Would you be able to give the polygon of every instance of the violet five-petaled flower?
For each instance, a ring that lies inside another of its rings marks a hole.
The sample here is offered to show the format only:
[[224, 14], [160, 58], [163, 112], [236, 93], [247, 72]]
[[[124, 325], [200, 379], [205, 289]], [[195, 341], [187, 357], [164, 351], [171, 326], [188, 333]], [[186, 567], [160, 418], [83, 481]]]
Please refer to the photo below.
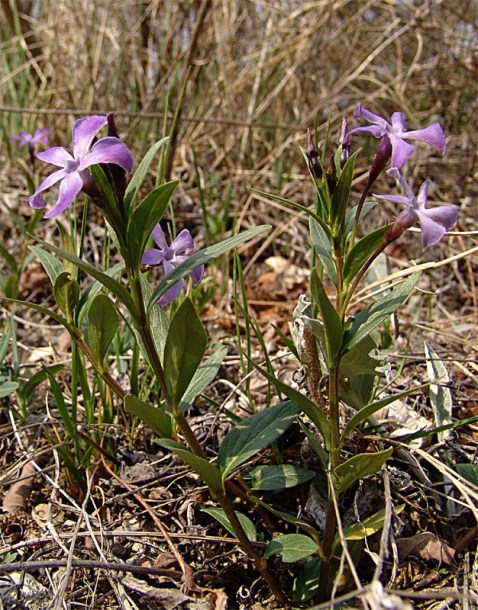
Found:
[[[151, 236], [158, 247], [145, 250], [142, 257], [142, 264], [154, 266], [163, 265], [164, 272], [165, 276], [171, 273], [176, 267], [187, 259], [191, 255], [194, 250], [194, 242], [190, 233], [187, 229], [183, 229], [177, 236], [169, 246], [161, 226], [158, 223], [153, 230]], [[158, 302], [162, 306], [167, 305], [178, 296], [185, 284], [184, 279], [180, 279], [162, 295]], [[188, 273], [193, 280], [195, 286], [200, 282], [204, 275], [204, 264]]]
[[72, 203], [84, 186], [91, 184], [92, 180], [87, 168], [94, 165], [111, 163], [120, 166], [126, 171], [130, 172], [133, 166], [133, 161], [131, 153], [127, 146], [116, 137], [105, 137], [98, 140], [92, 145], [93, 140], [101, 128], [108, 124], [105, 116], [94, 115], [77, 120], [73, 126], [72, 137], [72, 153], [63, 147], [58, 146], [52, 147], [36, 155], [41, 160], [61, 168], [48, 176], [40, 185], [29, 199], [30, 206], [37, 209], [45, 208], [46, 203], [41, 193], [55, 184], [59, 182], [59, 196], [55, 205], [45, 214], [45, 218], [51, 218], [62, 212]]
[[14, 136], [10, 137], [10, 142], [18, 141], [18, 146], [20, 148], [26, 145], [29, 149], [33, 150], [35, 144], [48, 145], [48, 140], [49, 130], [45, 128], [38, 128], [33, 135], [25, 130], [20, 130], [19, 134]]
[[372, 134], [376, 138], [388, 137], [390, 141], [392, 149], [391, 158], [391, 167], [399, 169], [405, 162], [416, 147], [404, 140], [420, 140], [426, 142], [438, 151], [442, 156], [446, 150], [446, 141], [444, 132], [440, 124], [436, 122], [423, 129], [408, 131], [406, 129], [405, 116], [400, 112], [396, 112], [392, 114], [391, 123], [378, 115], [364, 108], [362, 104], [358, 104], [355, 109], [354, 114], [354, 118], [363, 118], [373, 124], [352, 129], [347, 135], [364, 132]]
[[418, 220], [420, 224], [422, 233], [422, 243], [424, 248], [437, 244], [441, 240], [445, 233], [453, 228], [457, 221], [458, 207], [452, 204], [444, 204], [438, 207], [427, 209], [428, 192], [431, 181], [427, 180], [422, 185], [417, 196], [416, 196], [408, 183], [396, 168], [392, 168], [387, 173], [398, 181], [405, 195], [375, 195], [376, 198], [394, 203], [403, 204], [407, 206], [396, 218], [394, 226], [400, 233], [410, 227]]

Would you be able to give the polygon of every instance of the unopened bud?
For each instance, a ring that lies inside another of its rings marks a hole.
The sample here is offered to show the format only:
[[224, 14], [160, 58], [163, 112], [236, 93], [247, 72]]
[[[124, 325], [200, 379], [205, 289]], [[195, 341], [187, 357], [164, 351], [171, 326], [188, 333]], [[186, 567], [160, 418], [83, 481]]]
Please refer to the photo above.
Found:
[[401, 212], [400, 212], [391, 228], [387, 231], [384, 238], [387, 243], [391, 243], [397, 239], [402, 235], [404, 231], [413, 226], [418, 219], [416, 212], [412, 207], [408, 207]]
[[323, 174], [321, 166], [319, 162], [319, 155], [317, 150], [314, 144], [312, 135], [310, 130], [308, 128], [307, 130], [308, 146], [306, 152], [309, 164], [309, 169], [313, 176], [317, 179], [321, 179]]
[[351, 151], [351, 146], [350, 137], [348, 131], [348, 120], [346, 116], [344, 116], [342, 122], [341, 131], [338, 144], [342, 147], [341, 152], [341, 156], [340, 165], [342, 169], [350, 157]]
[[381, 139], [375, 153], [371, 168], [369, 174], [369, 186], [375, 181], [385, 167], [391, 157], [392, 153], [392, 145], [390, 140], [388, 136], [384, 135]]

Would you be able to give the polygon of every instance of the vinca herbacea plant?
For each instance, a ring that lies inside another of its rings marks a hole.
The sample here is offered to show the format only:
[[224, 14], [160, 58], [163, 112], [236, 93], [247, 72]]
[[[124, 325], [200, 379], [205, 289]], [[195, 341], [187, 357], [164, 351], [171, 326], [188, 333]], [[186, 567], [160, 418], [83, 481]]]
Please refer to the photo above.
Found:
[[[402, 173], [415, 148], [407, 140], [423, 141], [443, 155], [446, 147], [443, 130], [437, 122], [423, 129], [407, 132], [403, 115], [397, 111], [389, 122], [358, 105], [354, 116], [372, 123], [349, 130], [344, 120], [338, 148], [326, 165], [326, 151], [320, 154], [310, 133], [305, 155], [316, 192], [315, 206], [307, 208], [285, 201], [309, 216], [311, 244], [310, 293], [301, 297], [296, 308], [291, 346], [305, 370], [305, 386], [298, 387], [281, 382], [271, 369], [254, 364], [284, 399], [233, 425], [214, 456], [196, 436], [188, 420], [188, 409], [214, 378], [227, 350], [219, 345], [207, 351], [208, 337], [188, 291], [202, 280], [207, 262], [268, 230], [268, 226], [260, 226], [203, 249], [195, 249], [192, 235], [185, 228], [168, 240], [168, 225], [163, 219], [178, 181], [155, 185], [145, 196], [142, 187], [153, 160], [167, 138], [158, 141], [145, 155], [132, 175], [133, 155], [118, 136], [112, 115], [85, 117], [74, 124], [71, 151], [58, 145], [38, 154], [38, 158], [59, 168], [43, 180], [28, 201], [34, 209], [46, 209], [45, 219], [70, 211], [74, 202], [86, 195], [101, 215], [120, 262], [102, 269], [85, 259], [74, 246], [65, 228], [61, 229], [62, 248], [38, 239], [40, 246], [31, 247], [49, 274], [59, 311], [54, 313], [32, 303], [23, 303], [49, 315], [67, 329], [79, 353], [92, 364], [101, 394], [120, 418], [137, 417], [153, 431], [161, 448], [175, 453], [202, 478], [218, 508], [206, 510], [232, 532], [282, 606], [327, 599], [337, 585], [343, 542], [338, 532], [338, 499], [362, 478], [381, 469], [394, 450], [390, 445], [346, 457], [343, 450], [347, 440], [383, 406], [409, 394], [411, 390], [380, 399], [378, 388], [384, 356], [379, 353], [378, 329], [407, 300], [419, 278], [417, 272], [392, 286], [357, 313], [354, 297], [379, 255], [413, 225], [420, 225], [424, 249], [437, 244], [457, 222], [456, 205], [428, 206], [429, 180], [416, 193]], [[263, 490], [281, 491], [322, 475], [325, 522], [316, 526], [270, 503]], [[284, 456], [250, 471], [245, 463], [279, 439], [293, 422], [298, 422], [316, 454], [320, 473], [299, 467], [299, 454], [289, 464]], [[356, 201], [351, 188], [357, 151], [352, 154], [351, 145], [364, 133], [380, 139], [364, 188]], [[108, 357], [110, 346], [124, 326], [131, 330], [136, 353], [127, 376], [119, 380]], [[63, 454], [66, 467], [76, 472], [85, 465], [86, 448], [75, 435], [77, 413], [69, 413], [53, 382], [65, 427], [80, 458], [74, 464]], [[361, 235], [361, 220], [384, 201], [396, 206], [394, 217], [386, 224]], [[389, 175], [400, 185], [401, 193], [371, 194], [373, 184], [390, 163]], [[289, 567], [294, 586], [286, 587], [268, 564], [278, 556]], [[371, 517], [368, 529], [341, 532], [356, 540], [382, 528], [383, 514]], [[143, 391], [137, 381], [143, 362], [156, 382], [157, 391]], [[149, 283], [148, 273], [152, 267], [162, 268], [162, 277], [157, 285]], [[270, 531], [268, 515], [280, 519], [285, 533]], [[236, 507], [238, 499], [256, 515], [255, 524]], [[259, 528], [265, 545], [254, 546]], [[46, 194], [54, 186], [59, 194]]]

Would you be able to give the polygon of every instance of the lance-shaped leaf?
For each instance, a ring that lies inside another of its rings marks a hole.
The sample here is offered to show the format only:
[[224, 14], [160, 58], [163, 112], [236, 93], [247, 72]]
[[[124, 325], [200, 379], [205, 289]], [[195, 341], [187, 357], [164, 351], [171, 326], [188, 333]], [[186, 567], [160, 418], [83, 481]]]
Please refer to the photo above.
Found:
[[[431, 345], [426, 342], [424, 343], [428, 377], [431, 380], [439, 383], [430, 383], [429, 393], [430, 401], [434, 415], [436, 427], [446, 426], [452, 422], [452, 415], [453, 401], [450, 388], [448, 387], [450, 380], [447, 370], [440, 358]], [[446, 438], [450, 435], [450, 431], [442, 431], [437, 433], [439, 442], [444, 442]]]
[[100, 165], [95, 165], [90, 167], [91, 174], [98, 189], [102, 193], [106, 200], [107, 204], [102, 212], [107, 216], [112, 216], [108, 220], [114, 220], [116, 226], [121, 226], [122, 222], [117, 197], [109, 180], [103, 169]]
[[330, 301], [316, 270], [314, 269], [311, 276], [311, 293], [313, 298], [319, 309], [324, 327], [326, 340], [326, 350], [329, 367], [341, 349], [343, 337], [343, 332], [342, 323], [340, 317]]
[[161, 280], [151, 297], [150, 306], [155, 302], [170, 288], [180, 279], [191, 273], [196, 268], [207, 263], [244, 242], [248, 241], [270, 229], [270, 225], [263, 225], [249, 230], [224, 240], [218, 244], [213, 245], [198, 251], [189, 256], [187, 260], [179, 265], [170, 273]]
[[290, 488], [311, 480], [316, 476], [316, 472], [290, 464], [278, 464], [280, 465], [266, 466], [268, 465], [258, 466], [247, 475], [252, 479], [251, 490], [255, 491], [260, 490], [276, 490]]
[[200, 393], [212, 382], [216, 375], [222, 362], [226, 355], [228, 350], [227, 346], [221, 346], [207, 359], [198, 367], [185, 393], [183, 394], [180, 405], [181, 410], [184, 410], [188, 409]]
[[58, 277], [63, 271], [63, 266], [60, 260], [59, 260], [54, 256], [50, 253], [36, 246], [31, 245], [29, 248], [40, 260], [53, 286], [54, 285]]
[[[343, 533], [345, 540], [362, 540], [369, 536], [371, 536], [381, 530], [383, 527], [385, 519], [385, 509], [382, 509], [377, 512], [364, 519], [345, 528]], [[340, 536], [336, 535], [333, 546], [333, 552], [341, 544]], [[404, 504], [403, 504], [393, 509], [395, 514], [397, 515], [401, 513], [405, 506]]]
[[212, 495], [215, 496], [218, 491], [222, 488], [221, 475], [217, 467], [212, 464], [205, 459], [192, 453], [177, 442], [169, 439], [159, 439], [155, 442], [162, 447], [171, 451], [177, 455], [195, 471], [205, 481], [209, 488]]
[[336, 286], [337, 282], [337, 274], [332, 255], [332, 248], [330, 238], [316, 219], [311, 217], [309, 220], [309, 228], [312, 241], [320, 263], [325, 269], [332, 283]]
[[366, 453], [358, 454], [347, 460], [341, 464], [333, 471], [332, 476], [336, 493], [339, 494], [343, 492], [361, 478], [379, 471], [382, 467], [386, 460], [390, 457], [393, 452], [393, 448], [391, 447], [383, 451], [372, 453]]
[[347, 161], [341, 173], [332, 195], [331, 210], [331, 223], [333, 227], [337, 229], [345, 223], [345, 214], [349, 203], [351, 187], [354, 169], [355, 159], [359, 151], [355, 151]]
[[108, 297], [104, 294], [98, 294], [93, 300], [88, 311], [88, 344], [93, 355], [102, 366], [110, 345], [118, 328], [118, 316], [114, 306]]
[[[229, 533], [235, 537], [236, 533], [229, 520], [224, 510], [220, 508], [210, 507], [212, 508], [207, 507], [199, 509], [203, 512], [209, 515], [218, 521]], [[243, 514], [235, 511], [237, 517], [248, 539], [252, 542], [257, 542], [257, 532], [253, 522], [250, 518]]]
[[354, 318], [350, 328], [346, 331], [345, 338], [344, 352], [349, 350], [368, 335], [382, 322], [398, 309], [398, 308], [408, 297], [413, 290], [421, 273], [414, 273], [385, 295], [380, 299], [372, 303], [363, 310]]
[[283, 434], [298, 415], [298, 409], [288, 401], [268, 408], [251, 416], [238, 424], [227, 434], [218, 452], [218, 465], [223, 481], [243, 463], [276, 440]]
[[130, 394], [125, 397], [124, 404], [125, 411], [130, 413], [139, 418], [144, 423], [152, 429], [154, 433], [164, 438], [171, 439], [175, 437], [174, 431], [175, 427], [174, 421], [170, 413], [165, 411], [159, 407], [148, 404], [133, 395]]
[[43, 245], [47, 249], [68, 260], [90, 276], [98, 281], [112, 292], [126, 307], [132, 316], [136, 317], [136, 311], [133, 299], [129, 293], [120, 282], [116, 281], [106, 273], [102, 272], [92, 265], [75, 256], [70, 254], [59, 248], [50, 244], [39, 238], [35, 237], [34, 239]]
[[[351, 233], [354, 223], [358, 207], [359, 206], [355, 205], [347, 210], [345, 221], [345, 233], [347, 236]], [[365, 217], [369, 211], [378, 205], [377, 202], [366, 201], [363, 205], [360, 215], [359, 221]]]
[[327, 418], [318, 405], [306, 396], [302, 394], [298, 391], [284, 383], [280, 381], [266, 370], [259, 367], [253, 363], [256, 369], [274, 385], [278, 391], [284, 394], [315, 424], [322, 435], [326, 448], [330, 449], [330, 430]]
[[169, 137], [165, 137], [153, 144], [153, 145], [144, 156], [130, 180], [125, 192], [124, 203], [127, 217], [129, 217], [129, 211], [145, 179], [155, 155], [161, 147], [165, 144]]
[[292, 563], [313, 555], [318, 551], [318, 546], [315, 541], [309, 537], [302, 534], [285, 534], [287, 535], [278, 536], [272, 539], [268, 544], [264, 552], [265, 559], [277, 554], [281, 556], [283, 563]]
[[133, 213], [128, 225], [126, 242], [132, 266], [139, 267], [145, 246], [155, 226], [161, 219], [165, 211], [171, 197], [179, 182], [176, 180], [161, 185], [152, 190], [140, 203]]
[[345, 261], [343, 273], [345, 281], [350, 282], [360, 270], [365, 263], [381, 244], [385, 233], [389, 227], [389, 225], [381, 227], [367, 234], [358, 241], [352, 248], [347, 256]]
[[78, 303], [80, 296], [80, 288], [78, 282], [70, 278], [70, 273], [65, 271], [60, 274], [57, 278], [54, 285], [54, 295], [56, 303], [62, 312], [65, 313], [68, 320], [72, 321], [73, 317], [73, 313]]
[[182, 399], [202, 360], [207, 344], [207, 337], [203, 327], [192, 302], [189, 298], [185, 298], [175, 313], [170, 325], [166, 341], [164, 353], [164, 370], [165, 380], [168, 396], [173, 413], [179, 408]]

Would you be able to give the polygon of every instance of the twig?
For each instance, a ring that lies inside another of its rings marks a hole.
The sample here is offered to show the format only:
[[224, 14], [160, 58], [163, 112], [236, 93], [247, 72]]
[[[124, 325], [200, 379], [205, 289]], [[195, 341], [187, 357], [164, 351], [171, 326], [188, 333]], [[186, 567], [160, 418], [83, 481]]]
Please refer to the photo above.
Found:
[[392, 522], [393, 508], [389, 475], [385, 467], [382, 470], [382, 476], [384, 484], [385, 509], [384, 520], [380, 543], [380, 547], [375, 572], [374, 570], [373, 580], [379, 580], [383, 569], [383, 564], [388, 555], [388, 549], [389, 539]]

